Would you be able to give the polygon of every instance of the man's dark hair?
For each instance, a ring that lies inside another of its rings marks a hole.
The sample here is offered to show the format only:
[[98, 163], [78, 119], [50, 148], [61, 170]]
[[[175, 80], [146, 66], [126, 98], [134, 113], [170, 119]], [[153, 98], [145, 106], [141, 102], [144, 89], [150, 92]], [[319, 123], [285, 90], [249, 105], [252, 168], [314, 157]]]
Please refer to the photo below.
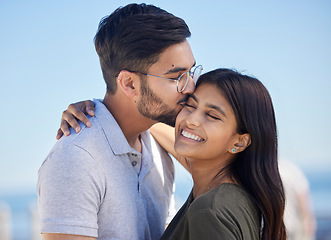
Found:
[[94, 39], [96, 50], [99, 56], [104, 79], [106, 83], [108, 91], [113, 94], [116, 90], [116, 78], [121, 70], [126, 70], [146, 72], [152, 64], [157, 62], [161, 53], [170, 46], [185, 41], [191, 34], [189, 29], [185, 21], [171, 14], [164, 10], [152, 5], [140, 4], [130, 4], [126, 6], [118, 8], [110, 15], [104, 18], [100, 21], [97, 33]]

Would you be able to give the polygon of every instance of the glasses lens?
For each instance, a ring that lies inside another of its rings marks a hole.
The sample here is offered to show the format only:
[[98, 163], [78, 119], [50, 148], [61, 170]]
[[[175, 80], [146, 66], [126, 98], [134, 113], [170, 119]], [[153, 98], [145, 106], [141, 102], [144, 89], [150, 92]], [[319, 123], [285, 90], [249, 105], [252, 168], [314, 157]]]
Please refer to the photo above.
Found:
[[198, 65], [193, 71], [193, 75], [190, 71], [185, 72], [180, 76], [178, 80], [177, 85], [178, 92], [183, 92], [186, 87], [188, 83], [190, 77], [192, 77], [195, 85], [197, 81], [202, 72], [203, 68], [202, 65]]
[[198, 65], [194, 70], [193, 75], [193, 79], [195, 85], [197, 81], [202, 72], [203, 68], [202, 65]]
[[189, 72], [185, 72], [179, 77], [178, 81], [179, 80], [177, 84], [179, 85], [177, 85], [178, 89], [178, 92], [182, 92], [185, 88], [187, 85], [190, 75], [190, 73]]

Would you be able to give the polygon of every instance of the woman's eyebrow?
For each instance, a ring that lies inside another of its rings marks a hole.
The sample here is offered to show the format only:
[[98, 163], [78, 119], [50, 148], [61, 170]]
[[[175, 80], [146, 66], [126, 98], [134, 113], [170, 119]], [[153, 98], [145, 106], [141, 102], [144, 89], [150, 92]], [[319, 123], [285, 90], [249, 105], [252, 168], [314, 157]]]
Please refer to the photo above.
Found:
[[216, 105], [212, 104], [207, 104], [207, 107], [210, 108], [214, 109], [219, 112], [226, 117], [226, 115], [222, 108]]
[[[206, 107], [214, 109], [219, 112], [226, 117], [226, 115], [223, 109], [220, 107], [216, 105], [212, 104], [207, 104]], [[194, 93], [190, 95], [191, 98], [198, 103], [199, 103], [199, 102], [198, 98], [194, 95]]]
[[197, 98], [194, 94], [193, 92], [189, 97], [194, 98], [192, 99], [198, 103], [199, 102]]

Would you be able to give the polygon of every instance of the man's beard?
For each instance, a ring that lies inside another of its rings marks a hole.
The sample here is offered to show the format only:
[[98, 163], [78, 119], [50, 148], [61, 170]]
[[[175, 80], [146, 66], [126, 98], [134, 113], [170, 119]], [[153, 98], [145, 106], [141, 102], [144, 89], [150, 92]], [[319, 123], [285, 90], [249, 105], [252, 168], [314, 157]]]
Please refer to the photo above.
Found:
[[174, 127], [175, 125], [176, 117], [178, 113], [175, 109], [170, 109], [170, 108], [166, 103], [162, 103], [162, 101], [149, 87], [147, 83], [147, 81], [142, 78], [141, 79], [141, 98], [139, 102], [138, 103], [138, 111], [144, 116], [150, 119], [167, 124]]

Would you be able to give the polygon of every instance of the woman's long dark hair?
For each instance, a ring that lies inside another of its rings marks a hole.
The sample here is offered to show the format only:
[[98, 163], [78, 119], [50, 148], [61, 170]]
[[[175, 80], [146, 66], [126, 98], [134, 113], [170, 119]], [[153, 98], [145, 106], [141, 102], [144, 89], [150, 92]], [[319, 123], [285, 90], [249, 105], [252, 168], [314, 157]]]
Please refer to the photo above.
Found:
[[197, 83], [197, 87], [202, 84], [213, 84], [218, 88], [230, 104], [234, 112], [237, 123], [237, 132], [240, 134], [249, 133], [251, 137], [251, 144], [246, 150], [238, 154], [231, 167], [231, 171], [236, 180], [240, 182], [241, 186], [255, 199], [257, 207], [260, 209], [263, 219], [263, 224], [261, 234], [261, 239], [266, 240], [274, 239], [277, 240], [282, 240], [286, 239], [286, 234], [283, 217], [285, 202], [284, 190], [278, 169], [278, 154], [277, 131], [274, 110], [271, 98], [267, 90], [261, 82], [255, 78], [244, 75], [229, 69], [217, 69], [201, 76]]

